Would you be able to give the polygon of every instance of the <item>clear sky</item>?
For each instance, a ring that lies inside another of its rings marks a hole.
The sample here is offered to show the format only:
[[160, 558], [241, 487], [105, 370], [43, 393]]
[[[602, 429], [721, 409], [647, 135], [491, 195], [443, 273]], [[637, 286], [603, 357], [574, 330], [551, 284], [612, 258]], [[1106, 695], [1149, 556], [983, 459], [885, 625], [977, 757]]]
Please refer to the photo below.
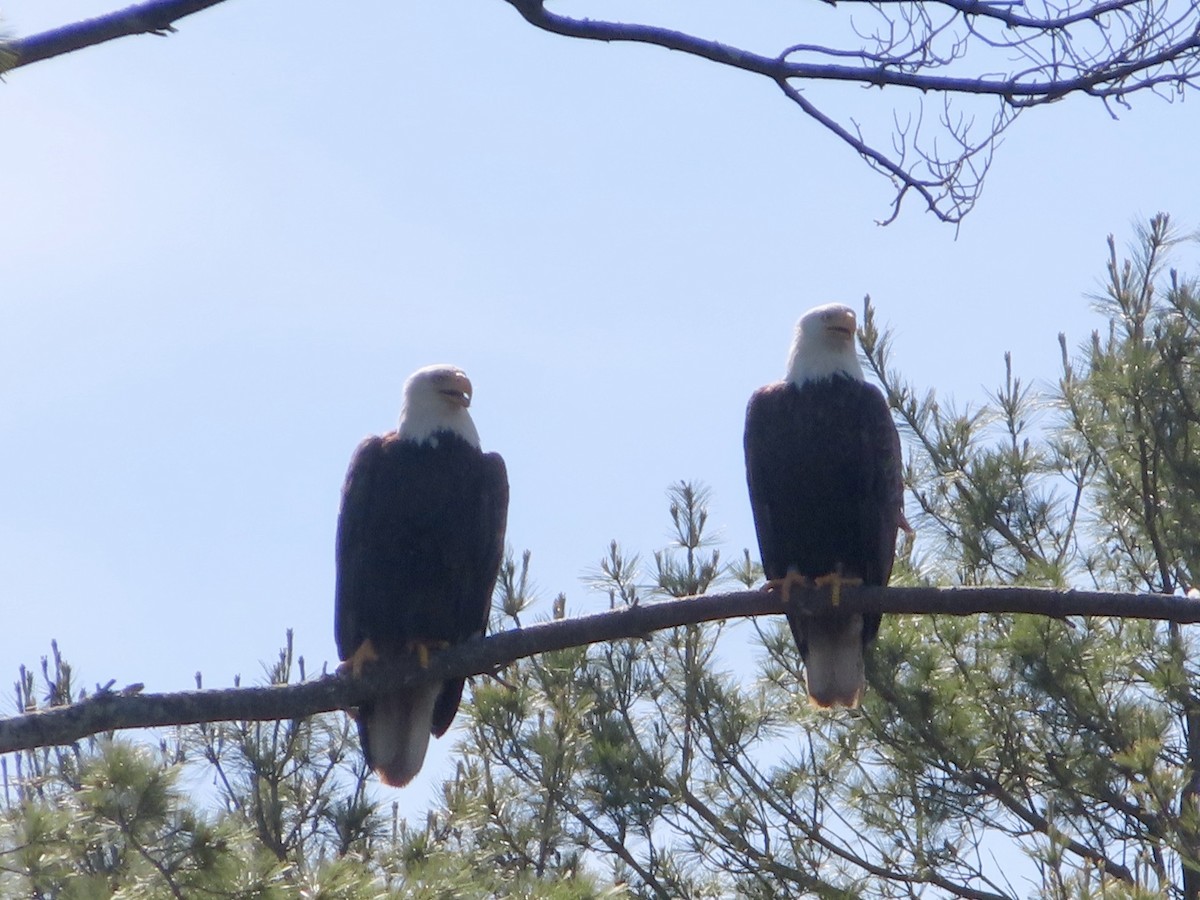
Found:
[[[311, 671], [336, 661], [332, 635], [333, 538], [339, 491], [351, 450], [364, 435], [394, 428], [404, 377], [425, 363], [457, 362], [475, 381], [474, 416], [485, 446], [506, 456], [511, 480], [510, 543], [531, 550], [545, 615], [559, 590], [575, 613], [601, 605], [580, 580], [614, 538], [647, 556], [667, 541], [664, 489], [679, 478], [701, 479], [715, 491], [711, 518], [731, 558], [754, 544], [741, 453], [743, 407], [752, 389], [781, 376], [794, 322], [810, 305], [871, 297], [895, 336], [895, 364], [919, 386], [974, 403], [1002, 381], [1005, 350], [1027, 380], [1057, 377], [1059, 330], [1077, 346], [1100, 321], [1084, 298], [1102, 277], [1109, 231], [1124, 245], [1133, 220], [1165, 209], [1188, 228], [1200, 224], [1196, 105], [1143, 97], [1116, 122], [1097, 102], [1067, 101], [1027, 114], [1001, 146], [980, 203], [958, 233], [913, 205], [885, 229], [892, 188], [761, 79], [655, 48], [577, 42], [533, 30], [502, 0], [455, 4], [233, 0], [183, 21], [175, 36], [128, 38], [10, 73], [0, 92], [0, 670], [36, 663], [56, 637], [86, 684], [144, 682], [148, 691], [188, 689], [198, 669], [210, 687], [257, 680], [291, 626]], [[3, 8], [7, 30], [24, 35], [125, 5], [101, 0], [10, 0]], [[702, 0], [704, 36], [734, 40], [755, 30], [720, 18], [731, 5]], [[606, 16], [613, 4], [601, 4], [561, 11]], [[411, 803], [426, 796], [433, 775], [409, 789]], [[779, 4], [747, 4], [766, 23]], [[678, 3], [653, 6], [666, 24]]]

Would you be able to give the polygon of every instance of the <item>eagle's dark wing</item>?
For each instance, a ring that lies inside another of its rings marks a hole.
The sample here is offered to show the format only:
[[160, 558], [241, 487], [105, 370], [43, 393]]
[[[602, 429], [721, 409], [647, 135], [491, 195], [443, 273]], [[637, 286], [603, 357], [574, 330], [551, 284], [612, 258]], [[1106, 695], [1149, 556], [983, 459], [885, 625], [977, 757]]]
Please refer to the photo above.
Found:
[[869, 572], [863, 576], [865, 584], [887, 585], [893, 568], [898, 533], [903, 521], [903, 458], [900, 437], [887, 402], [882, 393], [871, 385], [863, 384], [865, 397], [862, 406], [862, 430], [868, 445], [866, 456], [871, 461], [869, 467], [873, 484], [861, 496], [862, 520], [873, 533], [864, 536], [864, 545], [872, 555]]
[[340, 660], [348, 659], [370, 634], [362, 616], [367, 606], [363, 601], [371, 568], [368, 558], [371, 545], [368, 535], [375, 517], [374, 508], [377, 498], [376, 479], [381, 466], [384, 438], [373, 436], [362, 441], [353, 454], [342, 491], [335, 546], [336, 585], [335, 590], [335, 639]]
[[766, 577], [771, 580], [783, 577], [788, 567], [779, 531], [775, 526], [773, 510], [778, 504], [787, 502], [786, 498], [780, 496], [782, 486], [778, 483], [782, 466], [787, 456], [787, 439], [780, 416], [786, 410], [781, 400], [789, 389], [788, 385], [781, 383], [766, 386], [754, 392], [748, 404], [744, 437], [744, 447], [747, 483], [761, 559]]
[[[464, 573], [463, 588], [456, 598], [459, 604], [457, 616], [461, 628], [451, 642], [458, 642], [486, 632], [495, 584], [504, 551], [509, 490], [505, 463], [499, 454], [489, 453], [481, 456], [477, 472], [477, 489], [472, 491], [470, 500], [477, 500], [477, 509], [464, 527], [473, 533], [464, 555], [474, 560]], [[450, 726], [460, 703], [465, 679], [452, 679], [445, 682], [434, 708], [432, 724], [432, 733], [440, 738]]]

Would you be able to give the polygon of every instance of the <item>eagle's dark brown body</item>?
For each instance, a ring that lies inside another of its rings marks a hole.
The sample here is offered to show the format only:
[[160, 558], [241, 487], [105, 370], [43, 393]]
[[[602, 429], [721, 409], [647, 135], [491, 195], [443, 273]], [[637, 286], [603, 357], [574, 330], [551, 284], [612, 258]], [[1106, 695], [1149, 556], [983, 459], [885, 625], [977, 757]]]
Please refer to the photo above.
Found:
[[[899, 437], [884, 397], [876, 387], [842, 374], [797, 385], [783, 381], [757, 390], [749, 402], [744, 436], [748, 486], [766, 578], [783, 579], [791, 570], [810, 579], [836, 572], [871, 585], [885, 585], [891, 573], [902, 506], [901, 454]], [[831, 613], [823, 617], [788, 617], [802, 655], [809, 662], [809, 641], [836, 632], [849, 621], [847, 614]], [[878, 632], [880, 615], [864, 616], [860, 641], [864, 646]], [[829, 705], [814, 692], [815, 703]], [[814, 681], [810, 670], [809, 685], [812, 692]]]
[[[335, 608], [335, 635], [340, 658], [349, 659], [368, 638], [381, 658], [411, 652], [415, 642], [456, 644], [486, 630], [494, 586], [503, 553], [509, 488], [503, 458], [484, 452], [453, 432], [443, 431], [420, 443], [400, 438], [396, 433], [367, 439], [356, 449], [345, 481], [336, 542], [337, 579]], [[388, 709], [360, 708], [358, 720], [366, 761], [390, 783], [403, 784], [415, 774], [411, 759], [391, 765], [382, 756], [383, 736], [371, 733], [380, 728], [403, 731], [421, 728], [425, 733], [408, 735], [421, 746], [415, 769], [420, 767], [429, 733], [440, 736], [449, 728], [459, 705], [465, 680], [453, 678], [425, 697], [397, 697]]]

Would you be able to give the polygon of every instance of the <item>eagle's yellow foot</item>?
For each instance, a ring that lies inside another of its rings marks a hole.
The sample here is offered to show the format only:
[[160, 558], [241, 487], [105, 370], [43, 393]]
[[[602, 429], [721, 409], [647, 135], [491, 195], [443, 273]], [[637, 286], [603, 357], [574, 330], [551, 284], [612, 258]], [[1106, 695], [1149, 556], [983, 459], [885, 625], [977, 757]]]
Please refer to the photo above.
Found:
[[813, 586], [813, 582], [805, 576], [795, 571], [789, 571], [783, 578], [767, 580], [764, 590], [780, 593], [785, 603], [788, 601], [792, 587], [808, 588]]
[[861, 578], [844, 576], [839, 572], [835, 571], [818, 577], [814, 580], [815, 586], [822, 587], [827, 585], [831, 586], [831, 605], [836, 608], [840, 603], [840, 591], [842, 586], [860, 586], [864, 583]]
[[363, 668], [367, 663], [378, 661], [379, 656], [371, 640], [366, 638], [358, 647], [350, 657], [339, 665], [337, 671], [341, 674], [349, 670], [356, 678], [361, 677]]
[[444, 650], [450, 646], [449, 641], [433, 640], [424, 641], [420, 640], [412, 640], [407, 643], [406, 647], [409, 652], [413, 653], [417, 656], [418, 664], [422, 669], [427, 669], [429, 665], [431, 650]]

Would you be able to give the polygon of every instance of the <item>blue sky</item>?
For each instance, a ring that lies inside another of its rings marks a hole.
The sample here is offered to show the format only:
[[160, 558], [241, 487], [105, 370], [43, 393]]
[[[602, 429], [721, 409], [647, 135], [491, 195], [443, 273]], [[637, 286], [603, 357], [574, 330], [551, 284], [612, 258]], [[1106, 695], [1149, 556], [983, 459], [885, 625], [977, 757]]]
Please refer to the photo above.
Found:
[[[1028, 113], [1005, 138], [979, 204], [958, 233], [912, 205], [887, 229], [891, 187], [763, 80], [655, 48], [581, 43], [535, 31], [500, 0], [444, 4], [233, 0], [181, 22], [178, 35], [126, 39], [12, 72], [0, 87], [0, 259], [0, 589], [5, 594], [0, 667], [35, 664], [55, 637], [86, 683], [143, 681], [149, 691], [187, 689], [199, 669], [210, 687], [257, 678], [291, 626], [311, 671], [336, 658], [332, 638], [333, 534], [340, 486], [351, 451], [364, 435], [394, 428], [404, 377], [429, 362], [457, 362], [475, 381], [474, 415], [485, 446], [506, 456], [511, 479], [510, 542], [533, 551], [533, 575], [546, 602], [564, 590], [572, 613], [602, 604], [580, 581], [614, 538], [647, 556], [667, 541], [664, 489], [679, 478], [703, 479], [715, 492], [711, 519], [731, 558], [754, 544], [741, 457], [741, 419], [751, 390], [781, 376], [794, 320], [813, 304], [874, 298], [880, 318], [895, 330], [895, 363], [917, 386], [976, 403], [1002, 379], [1005, 350], [1027, 380], [1057, 376], [1059, 330], [1077, 346], [1100, 321], [1083, 298], [1102, 277], [1109, 231], [1124, 245], [1132, 221], [1164, 209], [1189, 228], [1200, 224], [1195, 158], [1200, 122], [1189, 105], [1142, 97], [1117, 122], [1098, 104], [1071, 100]], [[121, 4], [11, 0], [3, 8], [7, 29], [22, 35], [113, 9]], [[762, 23], [723, 22], [725, 3], [690, 4], [706, 37], [754, 40], [753, 49], [780, 50], [762, 37], [779, 4], [752, 4]], [[667, 24], [683, 4], [659, 3], [652, 13]]]

